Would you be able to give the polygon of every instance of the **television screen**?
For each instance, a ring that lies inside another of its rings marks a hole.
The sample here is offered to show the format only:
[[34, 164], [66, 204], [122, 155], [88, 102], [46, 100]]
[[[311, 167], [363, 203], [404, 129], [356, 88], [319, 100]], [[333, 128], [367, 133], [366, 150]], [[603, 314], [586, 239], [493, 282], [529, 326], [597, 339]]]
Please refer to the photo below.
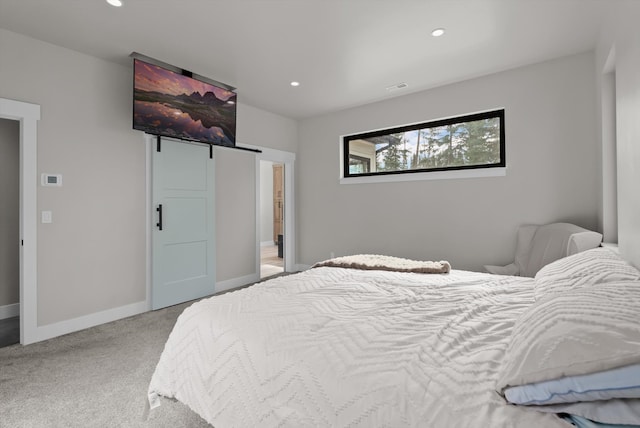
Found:
[[235, 146], [236, 115], [236, 104], [237, 94], [231, 91], [134, 58], [134, 87], [133, 128], [152, 134], [227, 146]]

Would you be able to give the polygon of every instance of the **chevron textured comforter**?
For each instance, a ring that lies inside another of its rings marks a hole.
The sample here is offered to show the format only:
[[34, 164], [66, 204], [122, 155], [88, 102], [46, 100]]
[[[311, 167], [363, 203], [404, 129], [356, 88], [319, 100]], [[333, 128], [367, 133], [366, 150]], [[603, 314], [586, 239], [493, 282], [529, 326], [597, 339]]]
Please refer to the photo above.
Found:
[[490, 427], [547, 428], [571, 426], [555, 416], [510, 405], [496, 392], [497, 377], [515, 320], [534, 300], [533, 279], [493, 275], [454, 270], [446, 276], [320, 267], [299, 274], [276, 278], [245, 289], [203, 300], [186, 309], [179, 318], [166, 344], [149, 387], [150, 396], [172, 397], [184, 403], [217, 428], [238, 427], [415, 427], [436, 428]]

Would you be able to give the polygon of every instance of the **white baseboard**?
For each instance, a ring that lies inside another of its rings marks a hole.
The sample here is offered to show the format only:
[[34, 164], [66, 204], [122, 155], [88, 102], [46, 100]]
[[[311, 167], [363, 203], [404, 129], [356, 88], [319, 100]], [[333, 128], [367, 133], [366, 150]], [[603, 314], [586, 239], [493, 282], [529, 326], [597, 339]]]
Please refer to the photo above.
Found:
[[21, 304], [17, 303], [16, 304], [12, 304], [8, 305], [0, 306], [0, 320], [15, 317], [20, 315], [20, 305]]
[[216, 282], [215, 289], [216, 294], [220, 292], [239, 287], [249, 284], [254, 283], [260, 280], [259, 274], [252, 274], [241, 277], [233, 278], [228, 280]]
[[268, 240], [270, 241], [264, 241], [260, 242], [260, 245], [261, 247], [276, 246], [276, 245], [273, 240]]
[[146, 301], [135, 303], [103, 311], [76, 318], [42, 326], [37, 326], [36, 330], [35, 339], [32, 343], [49, 339], [66, 334], [78, 331], [131, 316], [140, 314], [148, 311], [148, 306]]

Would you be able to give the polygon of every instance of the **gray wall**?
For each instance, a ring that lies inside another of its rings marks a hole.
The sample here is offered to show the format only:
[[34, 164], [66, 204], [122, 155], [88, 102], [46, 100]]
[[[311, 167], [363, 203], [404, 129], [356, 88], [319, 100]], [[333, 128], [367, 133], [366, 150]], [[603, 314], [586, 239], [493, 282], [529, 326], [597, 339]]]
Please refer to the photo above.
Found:
[[[480, 270], [483, 264], [506, 264], [512, 261], [517, 227], [523, 223], [573, 222], [587, 228], [597, 229], [598, 198], [596, 188], [598, 182], [594, 54], [587, 53], [533, 65], [302, 121], [299, 130], [298, 173], [298, 254], [300, 263], [310, 264], [329, 257], [331, 251], [338, 255], [367, 252], [430, 260], [449, 260], [454, 268]], [[341, 185], [339, 181], [339, 143], [341, 135], [481, 111], [500, 107], [506, 108], [506, 140], [507, 174], [503, 177]]]
[[237, 145], [251, 145], [265, 147], [282, 151], [295, 153], [297, 151], [298, 137], [298, 125], [295, 120], [283, 117], [242, 103], [242, 95], [240, 91], [239, 98], [237, 124]]
[[19, 303], [19, 179], [19, 121], [0, 119], [0, 306]]
[[[54, 223], [38, 225], [38, 325], [42, 326], [146, 300], [145, 145], [142, 133], [131, 129], [132, 69], [0, 29], [0, 97], [41, 105], [41, 118], [38, 125], [38, 172], [63, 174], [63, 187], [38, 187], [37, 210], [52, 210]], [[221, 199], [217, 204], [218, 234], [218, 280], [255, 274], [255, 160], [253, 154], [217, 150], [217, 193]], [[296, 122], [240, 103], [238, 107], [237, 143], [265, 146], [282, 150], [295, 151], [297, 130]], [[231, 194], [243, 195], [236, 200]], [[254, 243], [249, 252], [249, 241]]]
[[255, 155], [248, 152], [220, 148], [215, 150], [216, 166], [216, 252], [216, 279], [220, 281], [243, 277], [255, 273], [256, 259], [256, 200], [256, 188], [255, 184], [256, 176]]
[[41, 119], [38, 125], [38, 173], [57, 173], [63, 176], [63, 187], [38, 187], [37, 196], [38, 211], [51, 210], [53, 217], [53, 224], [39, 224], [37, 232], [38, 256], [38, 325], [45, 325], [145, 300], [145, 148], [142, 136], [131, 129], [131, 71], [127, 68], [0, 29], [0, 51], [2, 55], [1, 93], [3, 97], [41, 105]]
[[[611, 65], [615, 73], [616, 101], [616, 113], [617, 177], [618, 225], [618, 241], [621, 254], [636, 266], [640, 268], [640, 199], [638, 189], [640, 181], [640, 30], [637, 24], [637, 16], [640, 16], [640, 5], [627, 3], [623, 11], [613, 15], [603, 29], [597, 51], [596, 71], [598, 75], [598, 89], [601, 94], [606, 87], [606, 79], [603, 79], [603, 74], [608, 72], [606, 65], [607, 60], [612, 52], [614, 61]], [[604, 203], [611, 198], [603, 197]]]

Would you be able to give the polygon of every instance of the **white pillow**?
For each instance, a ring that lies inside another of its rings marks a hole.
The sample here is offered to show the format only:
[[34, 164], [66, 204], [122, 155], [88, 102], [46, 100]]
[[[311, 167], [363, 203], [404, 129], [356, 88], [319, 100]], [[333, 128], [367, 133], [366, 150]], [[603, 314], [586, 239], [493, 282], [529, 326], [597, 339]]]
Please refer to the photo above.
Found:
[[576, 288], [560, 293], [553, 294], [536, 302], [516, 321], [498, 378], [497, 389], [502, 394], [509, 387], [598, 372], [640, 363], [640, 282], [625, 281], [598, 284], [598, 287]]
[[640, 281], [640, 271], [621, 258], [617, 253], [608, 248], [600, 247], [572, 255], [555, 261], [543, 267], [535, 276], [534, 295], [537, 300], [551, 293], [563, 292], [578, 287], [591, 286], [595, 284], [617, 281]]

